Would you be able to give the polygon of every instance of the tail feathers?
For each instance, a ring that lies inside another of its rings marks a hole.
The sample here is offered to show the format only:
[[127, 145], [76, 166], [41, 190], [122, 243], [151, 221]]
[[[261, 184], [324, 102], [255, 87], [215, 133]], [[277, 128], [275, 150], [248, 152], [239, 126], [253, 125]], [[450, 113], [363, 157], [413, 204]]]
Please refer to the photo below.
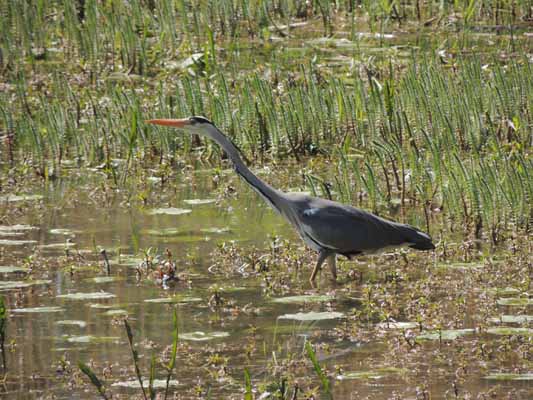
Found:
[[412, 227], [408, 227], [410, 228], [407, 233], [406, 242], [409, 243], [409, 247], [414, 249], [421, 250], [431, 250], [435, 249], [435, 247], [430, 236]]
[[429, 240], [425, 242], [416, 243], [408, 246], [411, 248], [418, 250], [433, 250], [435, 249], [435, 245], [433, 244], [431, 240]]

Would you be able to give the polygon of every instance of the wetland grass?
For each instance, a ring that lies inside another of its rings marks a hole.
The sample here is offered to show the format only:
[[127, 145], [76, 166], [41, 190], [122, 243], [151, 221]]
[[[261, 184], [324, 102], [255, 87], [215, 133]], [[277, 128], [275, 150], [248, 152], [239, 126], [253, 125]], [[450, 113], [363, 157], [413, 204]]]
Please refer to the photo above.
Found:
[[7, 325], [7, 309], [5, 305], [5, 301], [3, 296], [0, 296], [0, 350], [2, 354], [2, 364], [4, 373], [6, 372], [7, 368], [5, 348], [6, 331]]
[[[525, 61], [513, 61], [504, 68], [495, 61], [487, 69], [480, 62], [465, 60], [453, 71], [433, 61], [412, 65], [401, 78], [395, 75], [382, 78], [382, 90], [365, 86], [363, 77], [354, 75], [355, 86], [347, 85], [336, 77], [322, 83], [313, 67], [302, 70], [298, 85], [277, 93], [264, 78], [255, 75], [233, 82], [233, 94], [228, 94], [226, 80], [220, 71], [212, 79], [199, 80], [183, 77], [180, 83], [163, 95], [168, 104], [162, 107], [174, 115], [209, 114], [231, 133], [246, 153], [263, 157], [268, 148], [268, 157], [308, 157], [318, 150], [335, 160], [336, 179], [326, 182], [346, 202], [367, 205], [375, 212], [391, 207], [399, 201], [401, 206], [419, 204], [427, 210], [425, 224], [432, 222], [429, 215], [433, 209], [445, 209], [453, 224], [467, 226], [478, 235], [483, 227], [496, 244], [506, 226], [528, 229], [532, 215], [527, 201], [533, 196], [532, 180], [529, 172], [532, 166], [529, 156], [531, 116], [528, 110], [533, 102], [533, 84], [531, 66]], [[154, 158], [149, 154], [168, 154], [172, 149], [169, 138], [161, 130], [140, 126], [141, 110], [149, 99], [128, 90], [119, 93], [115, 88], [105, 109], [88, 111], [95, 115], [115, 115], [114, 119], [105, 118], [103, 122], [81, 124], [82, 136], [68, 133], [67, 118], [57, 102], [39, 102], [39, 109], [29, 117], [6, 102], [0, 104], [11, 121], [3, 121], [17, 131], [17, 157], [31, 158], [38, 174], [46, 178], [57, 174], [64, 159], [73, 157], [89, 165], [104, 162], [112, 172], [111, 159], [126, 158], [121, 180], [136, 172], [138, 160]], [[130, 126], [129, 134], [124, 134], [123, 126]], [[98, 100], [89, 94], [91, 103]], [[294, 106], [287, 110], [286, 101]]]
[[332, 399], [329, 380], [323, 371], [323, 370], [319, 363], [315, 352], [310, 342], [308, 340], [305, 344], [305, 349], [307, 356], [311, 362], [313, 366], [315, 372], [321, 381], [322, 387], [328, 399]]
[[[5, 346], [21, 363], [11, 363], [16, 380], [3, 379], [9, 390], [39, 384], [27, 371], [45, 371], [43, 381], [58, 383], [51, 396], [63, 397], [87, 390], [80, 380], [67, 371], [55, 380], [39, 360], [56, 356], [38, 335], [57, 316], [77, 324], [53, 324], [54, 329], [87, 329], [86, 334], [67, 335], [65, 354], [82, 350], [96, 361], [79, 367], [103, 399], [111, 397], [105, 382], [114, 382], [118, 398], [132, 397], [125, 387], [134, 387], [143, 398], [172, 395], [173, 376], [179, 377], [183, 398], [277, 396], [296, 399], [325, 396], [373, 398], [453, 396], [530, 398], [531, 352], [531, 263], [532, 181], [533, 74], [531, 68], [531, 1], [271, 1], [84, 1], [24, 2], [7, 0], [0, 4], [0, 223], [7, 226], [62, 220], [76, 230], [76, 248], [61, 256], [45, 254], [49, 230], [20, 232], [0, 243], [1, 274], [18, 274], [6, 288], [6, 304], [14, 305], [10, 325], [16, 336]], [[434, 259], [403, 252], [338, 264], [344, 279], [339, 287], [322, 286], [317, 294], [299, 282], [312, 257], [246, 196], [211, 143], [142, 124], [151, 117], [181, 117], [203, 113], [230, 135], [254, 166], [266, 165], [276, 172], [265, 178], [279, 188], [295, 187], [424, 227], [440, 240]], [[112, 309], [105, 312], [84, 305], [81, 297], [101, 297], [103, 283], [127, 308], [145, 339], [135, 346], [130, 326]], [[166, 242], [170, 236], [195, 236], [198, 229], [169, 228], [167, 221], [188, 224], [198, 217], [198, 225], [213, 217], [233, 234], [215, 241]], [[111, 253], [117, 239], [129, 243], [128, 254], [141, 254], [143, 263], [136, 271], [118, 263], [97, 252], [97, 241]], [[143, 362], [137, 350], [152, 339], [156, 346], [166, 340], [156, 332], [174, 332], [161, 367], [154, 356]], [[250, 245], [235, 234], [251, 222], [243, 208], [261, 215], [261, 239]], [[87, 204], [106, 221], [106, 229], [84, 232], [89, 225], [68, 204], [80, 210]], [[115, 341], [84, 340], [101, 336], [99, 329], [120, 329], [124, 325], [130, 346], [113, 346]], [[167, 314], [176, 307], [186, 307], [187, 321], [173, 320], [146, 312], [139, 304]], [[202, 198], [217, 199], [215, 209], [203, 216], [192, 200], [202, 186]], [[165, 273], [178, 269], [188, 278], [168, 287], [153, 284]], [[112, 370], [110, 359], [131, 360], [130, 381], [122, 382], [124, 373]], [[94, 279], [99, 256], [119, 279]], [[288, 318], [314, 322], [294, 327], [280, 326]], [[125, 229], [119, 223], [125, 208], [131, 214]], [[138, 229], [139, 222], [160, 225], [149, 231]], [[166, 244], [175, 256], [157, 257]], [[238, 279], [244, 292], [226, 290]], [[268, 345], [273, 323], [277, 332], [271, 350]], [[101, 381], [94, 372], [105, 362], [103, 377]], [[193, 170], [210, 169], [204, 180]], [[148, 368], [148, 379], [140, 377], [141, 365]], [[4, 335], [0, 335], [5, 372]], [[134, 286], [129, 272], [140, 274]], [[56, 304], [64, 297], [81, 300]], [[340, 379], [329, 380], [332, 369]], [[272, 238], [264, 244], [265, 230]]]
[[[124, 325], [126, 330], [128, 341], [132, 355], [135, 372], [142, 393], [145, 400], [147, 400], [147, 397], [139, 367], [139, 358], [137, 350], [134, 347], [133, 338], [133, 334], [130, 326], [126, 319], [124, 319]], [[153, 373], [152, 375], [154, 361], [152, 357], [152, 361], [150, 371], [150, 383], [153, 379]], [[151, 384], [150, 385], [150, 395], [152, 391]]]
[[105, 391], [105, 387], [104, 386], [100, 380], [91, 368], [87, 365], [80, 361], [78, 363], [78, 367], [82, 373], [86, 375], [89, 379], [91, 383], [96, 389], [98, 393], [102, 399], [107, 400], [109, 399]]

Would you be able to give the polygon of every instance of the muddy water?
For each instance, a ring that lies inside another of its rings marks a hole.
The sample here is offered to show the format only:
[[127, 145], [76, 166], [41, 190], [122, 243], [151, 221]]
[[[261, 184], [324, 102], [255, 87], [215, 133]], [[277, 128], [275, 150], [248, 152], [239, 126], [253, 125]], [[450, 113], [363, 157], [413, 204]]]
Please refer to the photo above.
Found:
[[[269, 336], [273, 335], [272, 325], [280, 310], [288, 307], [271, 305], [262, 309], [260, 317], [255, 315], [226, 318], [208, 306], [214, 284], [221, 288], [224, 302], [232, 302], [236, 307], [251, 304], [259, 306], [265, 303], [259, 283], [250, 279], [240, 282], [239, 277], [224, 278], [207, 272], [212, 263], [210, 253], [218, 243], [232, 240], [247, 246], [255, 245], [262, 246], [268, 239], [267, 234], [293, 236], [282, 220], [260, 203], [252, 192], [243, 189], [243, 196], [222, 205], [212, 202], [197, 202], [193, 200], [213, 200], [210, 196], [211, 185], [199, 175], [199, 183], [194, 190], [184, 190], [170, 200], [174, 208], [191, 211], [183, 215], [151, 214], [152, 207], [144, 209], [130, 209], [119, 204], [103, 206], [89, 195], [80, 195], [73, 204], [63, 199], [80, 182], [65, 182], [54, 185], [42, 194], [47, 213], [37, 218], [31, 216], [16, 222], [36, 228], [16, 236], [17, 240], [36, 241], [26, 245], [6, 245], [2, 264], [18, 264], [37, 250], [53, 266], [65, 253], [67, 238], [76, 244], [68, 252], [93, 260], [94, 246], [107, 249], [113, 278], [95, 282], [93, 278], [104, 277], [102, 262], [94, 261], [95, 270], [70, 272], [70, 262], [61, 267], [38, 266], [46, 282], [27, 289], [3, 289], [10, 311], [8, 339], [14, 349], [7, 356], [9, 374], [5, 394], [22, 398], [37, 398], [54, 393], [64, 399], [73, 396], [58, 379], [57, 362], [64, 355], [75, 364], [77, 360], [94, 360], [97, 364], [110, 363], [126, 367], [131, 364], [131, 357], [122, 325], [112, 324], [114, 316], [126, 311], [133, 325], [136, 343], [154, 342], [158, 347], [170, 344], [172, 327], [172, 302], [146, 302], [180, 295], [180, 302], [176, 304], [179, 318], [179, 330], [182, 334], [221, 332], [228, 337], [210, 340], [215, 347], [227, 343], [230, 350], [238, 355], [241, 349], [231, 350], [242, 338], [252, 325], [267, 326]], [[149, 248], [160, 254], [169, 249], [177, 263], [178, 274], [186, 274], [186, 282], [170, 283], [166, 289], [151, 281], [137, 282], [136, 271], [142, 251]], [[114, 295], [108, 299], [72, 299], [59, 297], [73, 293], [103, 293]], [[180, 384], [191, 386], [203, 371], [179, 371]], [[25, 272], [2, 273], [2, 282], [25, 280]], [[153, 235], [168, 229], [178, 229], [177, 234], [166, 237]], [[208, 341], [191, 341], [191, 347], [203, 348]], [[81, 261], [72, 263], [85, 266], [92, 263]], [[78, 398], [86, 398], [81, 389]], [[45, 248], [54, 243], [59, 248]]]
[[[87, 189], [73, 199], [72, 194], [90, 183], [71, 180], [53, 184], [42, 193], [45, 212], [28, 214], [15, 222], [36, 227], [5, 239], [10, 240], [35, 240], [30, 244], [4, 244], [1, 264], [23, 266], [37, 250], [41, 262], [32, 275], [44, 282], [23, 288], [1, 288], [9, 309], [7, 337], [7, 379], [0, 391], [5, 398], [97, 398], [94, 389], [83, 384], [76, 375], [78, 359], [90, 364], [101, 378], [107, 373], [107, 385], [133, 380], [131, 354], [121, 319], [127, 313], [141, 359], [141, 367], [146, 377], [151, 353], [159, 354], [171, 344], [172, 312], [177, 309], [181, 339], [176, 373], [178, 398], [195, 398], [211, 393], [212, 398], [242, 398], [244, 384], [243, 371], [246, 366], [251, 373], [254, 386], [263, 382], [262, 391], [275, 381], [276, 371], [284, 371], [300, 380], [305, 388], [319, 387], [318, 380], [302, 356], [306, 339], [319, 344], [318, 359], [330, 372], [333, 396], [340, 399], [363, 398], [387, 399], [395, 395], [424, 398], [424, 393], [431, 393], [431, 398], [448, 398], [454, 391], [451, 381], [473, 394], [496, 387], [502, 392], [513, 391], [524, 398], [533, 392], [528, 371], [515, 371], [527, 380], [492, 380], [485, 377], [500, 364], [489, 360], [486, 369], [459, 378], [455, 357], [447, 365], [446, 356], [462, 351], [449, 342], [429, 341], [416, 344], [406, 359], [400, 358], [401, 336], [385, 329], [382, 334], [366, 336], [346, 319], [364, 309], [361, 285], [346, 281], [346, 270], [357, 267], [364, 270], [376, 260], [363, 260], [344, 269], [343, 285], [334, 286], [327, 281], [327, 274], [323, 273], [321, 287], [313, 290], [306, 281], [313, 265], [306, 265], [277, 291], [267, 291], [264, 279], [246, 267], [234, 266], [229, 272], [211, 268], [215, 263], [212, 252], [219, 243], [234, 241], [240, 249], [269, 246], [272, 236], [298, 240], [282, 219], [272, 212], [242, 182], [233, 181], [239, 196], [214, 202], [187, 201], [216, 199], [210, 175], [196, 174], [192, 181], [186, 177], [176, 183], [177, 192], [161, 198], [143, 209], [127, 206], [123, 200], [107, 202]], [[164, 287], [157, 281], [144, 278], [139, 282], [135, 273], [143, 251], [149, 248], [153, 254], [163, 255], [167, 247], [171, 252], [181, 279]], [[2, 282], [28, 282], [25, 272], [6, 272], [1, 275]], [[101, 258], [95, 254], [101, 248], [107, 249], [111, 266], [110, 280], [104, 272]], [[303, 303], [297, 298], [278, 303], [274, 299], [302, 294], [324, 296]], [[110, 391], [128, 396], [139, 390], [110, 385]], [[473, 340], [496, 340], [495, 336], [473, 334]], [[154, 214], [154, 209], [173, 208], [173, 214]], [[68, 250], [70, 261], [64, 261], [67, 239], [74, 243]], [[216, 305], [215, 290], [221, 296], [220, 304]], [[418, 332], [411, 325], [404, 332]], [[159, 190], [155, 184], [150, 189], [155, 194]], [[161, 369], [157, 378], [165, 378]], [[479, 310], [466, 308], [470, 314]]]

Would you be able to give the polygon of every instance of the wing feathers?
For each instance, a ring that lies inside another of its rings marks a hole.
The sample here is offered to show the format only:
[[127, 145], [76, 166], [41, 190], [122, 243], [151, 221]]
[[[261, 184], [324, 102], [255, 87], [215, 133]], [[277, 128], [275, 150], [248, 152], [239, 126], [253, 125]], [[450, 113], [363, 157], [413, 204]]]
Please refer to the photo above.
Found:
[[356, 208], [321, 199], [311, 199], [300, 212], [301, 227], [304, 233], [321, 246], [341, 254], [353, 254], [368, 251], [375, 251], [385, 247], [407, 244], [414, 249], [427, 250], [434, 248], [430, 237], [424, 233], [411, 226], [397, 223], [383, 219], [372, 214]]

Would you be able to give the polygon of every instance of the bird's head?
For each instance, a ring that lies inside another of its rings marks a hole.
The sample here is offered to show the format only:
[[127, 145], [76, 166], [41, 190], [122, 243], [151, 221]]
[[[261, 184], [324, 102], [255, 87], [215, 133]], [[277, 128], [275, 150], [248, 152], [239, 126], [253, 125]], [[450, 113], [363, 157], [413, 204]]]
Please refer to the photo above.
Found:
[[192, 117], [181, 119], [157, 119], [145, 120], [146, 123], [158, 125], [178, 128], [193, 134], [195, 134], [209, 138], [216, 142], [228, 153], [234, 164], [242, 164], [242, 157], [249, 164], [250, 164], [249, 160], [244, 156], [236, 144], [233, 143], [230, 138], [226, 137], [210, 120], [202, 116], [192, 116]]
[[204, 136], [211, 136], [210, 133], [213, 129], [216, 129], [214, 124], [206, 118], [201, 116], [192, 116], [192, 117], [181, 119], [155, 119], [147, 120], [146, 123], [164, 126], [174, 127], [182, 129], [188, 132]]

